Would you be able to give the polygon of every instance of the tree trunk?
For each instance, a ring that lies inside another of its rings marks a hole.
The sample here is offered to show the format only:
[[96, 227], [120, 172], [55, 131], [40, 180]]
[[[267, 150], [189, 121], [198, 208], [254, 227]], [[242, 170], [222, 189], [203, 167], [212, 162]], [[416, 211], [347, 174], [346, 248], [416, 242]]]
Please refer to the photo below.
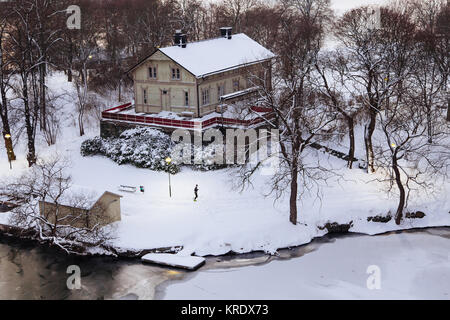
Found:
[[122, 94], [121, 87], [121, 82], [119, 79], [118, 90], [118, 98], [119, 102], [122, 102], [122, 96], [121, 92]]
[[4, 139], [5, 143], [6, 151], [7, 151], [8, 159], [12, 161], [16, 160], [16, 157], [13, 149], [12, 138], [6, 138], [6, 134], [11, 136], [11, 132], [9, 123], [8, 114], [6, 95], [3, 91], [2, 93], [2, 101], [0, 104], [0, 117], [2, 121], [3, 130], [2, 135]]
[[375, 173], [374, 156], [372, 137], [375, 129], [376, 117], [376, 113], [374, 110], [370, 110], [370, 120], [369, 125], [365, 127], [365, 144], [366, 150], [367, 172], [370, 173]]
[[349, 138], [349, 145], [350, 145], [349, 149], [348, 156], [349, 157], [347, 165], [349, 169], [352, 169], [354, 156], [355, 156], [355, 145], [354, 126], [354, 119], [351, 117], [347, 117], [348, 126]]
[[31, 118], [30, 110], [29, 106], [28, 95], [27, 81], [25, 77], [25, 79], [23, 82], [23, 94], [24, 104], [25, 122], [27, 134], [28, 143], [28, 147], [27, 160], [30, 168], [32, 166], [36, 163], [35, 146], [35, 139], [34, 130]]
[[84, 127], [83, 119], [83, 115], [81, 112], [78, 117], [79, 129], [80, 136], [83, 136], [85, 134]]
[[44, 131], [48, 130], [47, 129], [47, 125], [46, 104], [46, 87], [45, 83], [46, 71], [46, 65], [42, 63], [39, 67], [39, 74], [40, 96], [40, 107], [41, 125], [41, 129]]
[[447, 115], [446, 120], [450, 122], [450, 96], [447, 92]]
[[291, 184], [290, 197], [290, 222], [295, 225], [297, 224], [297, 219], [298, 215], [297, 210], [297, 203], [298, 183], [298, 171], [296, 163], [295, 166], [292, 170]]
[[447, 75], [445, 82], [445, 86], [444, 86], [447, 97], [447, 113], [446, 120], [450, 122], [450, 94], [448, 88], [448, 77]]
[[396, 183], [400, 194], [398, 206], [395, 217], [395, 221], [398, 226], [401, 222], [403, 215], [403, 211], [405, 204], [406, 195], [404, 187], [401, 180], [400, 170], [399, 170], [397, 162], [397, 151], [395, 151], [393, 157], [393, 171], [394, 169]]
[[12, 142], [12, 138], [6, 138], [7, 133], [8, 134], [11, 135], [11, 133], [9, 127], [9, 125], [6, 129], [4, 124], [3, 130], [3, 134], [5, 145], [6, 150], [7, 154], [9, 160], [12, 161], [16, 160], [16, 157], [14, 151]]
[[74, 48], [73, 43], [71, 37], [69, 42], [68, 59], [68, 68], [67, 70], [68, 82], [72, 82], [73, 80], [73, 76], [72, 72], [73, 66], [73, 54]]
[[426, 106], [427, 114], [427, 129], [428, 139], [428, 143], [432, 143], [434, 141], [432, 140], [433, 134], [433, 125], [431, 111], [431, 106], [429, 105]]

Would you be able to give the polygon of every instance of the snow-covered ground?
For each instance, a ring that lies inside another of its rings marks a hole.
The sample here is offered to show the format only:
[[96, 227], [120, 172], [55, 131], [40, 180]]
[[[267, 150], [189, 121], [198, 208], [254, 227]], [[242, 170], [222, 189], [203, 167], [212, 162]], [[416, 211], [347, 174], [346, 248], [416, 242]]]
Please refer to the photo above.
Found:
[[[163, 299], [245, 299], [263, 300], [268, 299], [441, 299], [450, 300], [450, 263], [448, 231], [442, 237], [437, 230], [429, 230], [430, 234], [424, 232], [392, 234], [372, 237], [362, 236], [339, 238], [333, 242], [322, 244], [315, 250], [300, 257], [284, 261], [277, 260], [261, 266], [251, 266], [242, 268], [212, 269], [197, 272], [187, 279], [172, 282], [167, 285]], [[379, 282], [375, 278], [379, 275]]]
[[[176, 246], [184, 246], [181, 254], [214, 255], [224, 254], [230, 251], [243, 252], [258, 250], [273, 252], [280, 248], [295, 246], [310, 242], [315, 237], [322, 235], [326, 232], [317, 228], [328, 222], [348, 223], [353, 220], [353, 226], [349, 231], [373, 234], [393, 230], [417, 227], [450, 225], [450, 182], [444, 181], [440, 190], [432, 196], [419, 191], [412, 194], [409, 208], [413, 211], [420, 210], [426, 213], [425, 219], [406, 220], [399, 227], [392, 221], [385, 223], [367, 222], [367, 217], [396, 211], [396, 195], [388, 197], [384, 190], [385, 184], [369, 181], [377, 178], [359, 169], [347, 170], [342, 160], [322, 155], [323, 161], [342, 176], [328, 181], [323, 187], [320, 201], [314, 194], [307, 194], [298, 202], [300, 222], [296, 227], [288, 221], [288, 202], [286, 197], [274, 203], [274, 197], [266, 197], [268, 176], [256, 175], [253, 188], [240, 192], [232, 188], [232, 171], [226, 170], [202, 172], [184, 168], [179, 174], [171, 175], [172, 187], [172, 198], [168, 195], [168, 173], [139, 169], [128, 165], [120, 166], [106, 158], [97, 156], [84, 158], [80, 155], [81, 141], [99, 134], [98, 123], [89, 129], [85, 137], [79, 138], [72, 118], [76, 116], [72, 102], [68, 101], [64, 109], [65, 120], [57, 144], [48, 148], [40, 136], [37, 147], [39, 157], [44, 159], [58, 153], [69, 158], [72, 162], [71, 173], [75, 184], [79, 187], [88, 187], [99, 192], [107, 191], [118, 192], [118, 185], [145, 186], [146, 193], [122, 193], [122, 221], [116, 223], [117, 235], [113, 245], [124, 248], [143, 249]], [[3, 147], [0, 151], [0, 176], [17, 175], [27, 169], [25, 144], [23, 140], [16, 148], [18, 159], [10, 170]], [[61, 90], [72, 90], [62, 74], [56, 74], [49, 80], [49, 86]], [[193, 202], [193, 188], [199, 184], [199, 202]], [[7, 223], [8, 214], [0, 214], [0, 223]], [[359, 140], [357, 154], [363, 154], [361, 139]]]

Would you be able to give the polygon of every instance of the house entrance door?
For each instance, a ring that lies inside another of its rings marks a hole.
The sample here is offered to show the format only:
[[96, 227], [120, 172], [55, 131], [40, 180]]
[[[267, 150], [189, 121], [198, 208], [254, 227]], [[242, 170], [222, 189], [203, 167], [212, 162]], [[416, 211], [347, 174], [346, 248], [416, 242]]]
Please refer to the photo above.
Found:
[[165, 111], [170, 111], [170, 94], [169, 90], [163, 89], [162, 91], [161, 89], [161, 94], [162, 110]]

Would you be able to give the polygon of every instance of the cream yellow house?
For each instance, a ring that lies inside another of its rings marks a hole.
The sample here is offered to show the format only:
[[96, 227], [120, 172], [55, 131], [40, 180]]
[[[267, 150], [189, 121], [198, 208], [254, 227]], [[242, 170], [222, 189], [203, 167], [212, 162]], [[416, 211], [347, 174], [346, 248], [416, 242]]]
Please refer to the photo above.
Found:
[[270, 65], [274, 54], [244, 34], [238, 34], [232, 35], [231, 28], [220, 28], [221, 37], [195, 42], [188, 42], [186, 36], [178, 30], [174, 37], [174, 46], [159, 48], [129, 71], [134, 81], [134, 107], [136, 113], [155, 114], [164, 115], [166, 111], [188, 118], [199, 118], [211, 113], [218, 111], [218, 107], [229, 99], [235, 101], [255, 91], [263, 80], [267, 86], [271, 83]]

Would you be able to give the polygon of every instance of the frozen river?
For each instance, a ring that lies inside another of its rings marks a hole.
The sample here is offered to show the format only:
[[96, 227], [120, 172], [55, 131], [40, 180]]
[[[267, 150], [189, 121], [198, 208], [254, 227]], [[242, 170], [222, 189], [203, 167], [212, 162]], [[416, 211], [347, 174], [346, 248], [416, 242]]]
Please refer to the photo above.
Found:
[[[394, 299], [399, 298], [450, 299], [450, 228], [432, 228], [419, 231], [410, 231], [377, 236], [351, 235], [324, 238], [291, 250], [281, 250], [278, 256], [269, 256], [257, 253], [235, 256], [209, 257], [205, 266], [197, 272], [187, 272], [142, 264], [133, 259], [129, 261], [98, 257], [92, 258], [68, 257], [53, 250], [29, 243], [0, 239], [0, 299], [340, 299]], [[72, 265], [80, 266], [81, 274], [81, 290], [68, 290], [66, 282], [69, 276], [66, 269]]]

